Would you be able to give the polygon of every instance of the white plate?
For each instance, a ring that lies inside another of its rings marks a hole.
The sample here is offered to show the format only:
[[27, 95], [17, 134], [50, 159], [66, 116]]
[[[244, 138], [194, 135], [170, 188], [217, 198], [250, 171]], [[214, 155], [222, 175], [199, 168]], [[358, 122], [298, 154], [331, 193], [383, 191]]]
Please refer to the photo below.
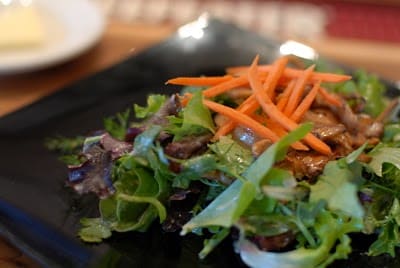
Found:
[[36, 47], [9, 50], [0, 50], [0, 74], [6, 74], [26, 72], [40, 69], [64, 62], [74, 57], [79, 55], [93, 46], [100, 38], [104, 30], [105, 22], [104, 16], [98, 7], [89, 0], [34, 0], [33, 3], [38, 11], [45, 25], [46, 36], [46, 40], [43, 45]]

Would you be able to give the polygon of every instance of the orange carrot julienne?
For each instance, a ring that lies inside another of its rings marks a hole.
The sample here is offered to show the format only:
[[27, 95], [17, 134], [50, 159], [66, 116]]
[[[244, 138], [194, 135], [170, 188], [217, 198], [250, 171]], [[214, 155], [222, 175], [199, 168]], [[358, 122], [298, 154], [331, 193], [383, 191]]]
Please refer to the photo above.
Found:
[[236, 124], [234, 121], [230, 120], [229, 121], [229, 122], [218, 128], [214, 135], [213, 140], [217, 140], [221, 138], [219, 137], [225, 136], [229, 133], [235, 128]]
[[239, 87], [248, 84], [248, 81], [246, 76], [239, 76], [218, 84], [209, 88], [208, 88], [203, 91], [203, 95], [206, 97], [214, 97], [225, 92], [237, 87]]
[[[237, 109], [239, 112], [244, 114], [249, 115], [255, 112], [258, 108], [260, 106], [254, 94], [246, 99]], [[262, 90], [269, 90], [269, 86], [275, 87], [276, 83], [279, 79], [281, 71], [287, 63], [287, 59], [283, 58], [281, 60], [277, 60], [275, 63], [277, 67], [277, 71], [270, 74], [266, 79], [271, 82], [267, 84], [267, 88]], [[236, 125], [234, 120], [230, 121], [223, 126], [218, 129], [214, 136], [214, 139], [218, 139], [220, 137], [225, 135], [233, 130]], [[309, 150], [306, 146], [300, 142], [297, 142], [292, 145], [292, 147], [297, 150]], [[272, 78], [267, 79], [271, 76]], [[256, 58], [258, 59], [258, 55]]]
[[[232, 120], [230, 123], [234, 121], [240, 124], [248, 127], [254, 131], [258, 136], [269, 139], [275, 143], [279, 138], [288, 133], [282, 129], [279, 130], [282, 135], [278, 135], [273, 131], [267, 127], [266, 127], [261, 123], [249, 116], [244, 113], [223, 105], [207, 100], [203, 100], [204, 104], [209, 108], [214, 111], [226, 116]], [[306, 151], [309, 148], [300, 142], [296, 142], [291, 145], [294, 149]], [[225, 134], [223, 134], [216, 132], [214, 139], [217, 139], [222, 136], [230, 132], [230, 130]], [[220, 129], [229, 124], [229, 123], [221, 127]], [[253, 106], [250, 104], [248, 109]], [[236, 124], [233, 124], [233, 128], [234, 128]]]
[[319, 92], [325, 100], [329, 103], [338, 107], [342, 106], [342, 102], [339, 99], [339, 98], [332, 94], [328, 92], [325, 88], [321, 87], [319, 91]]
[[[244, 114], [249, 116], [257, 121], [261, 124], [265, 122], [261, 122], [253, 117], [258, 117], [253, 114], [260, 106], [257, 101], [254, 95], [250, 95], [238, 108], [237, 111]], [[235, 120], [231, 120], [217, 130], [214, 136], [214, 140], [218, 140], [221, 136], [225, 136], [235, 128], [236, 124]], [[276, 127], [275, 128], [276, 124], [274, 124], [274, 129], [268, 128], [280, 137], [282, 137], [288, 133], [281, 127]], [[295, 150], [308, 151], [309, 148], [300, 142], [296, 142], [291, 145]], [[271, 125], [273, 124], [267, 123]], [[270, 122], [272, 121], [267, 121]]]
[[[259, 105], [256, 100], [254, 95], [250, 95], [243, 103], [238, 106], [237, 111], [247, 115], [253, 113], [259, 106]], [[231, 120], [217, 130], [214, 136], [214, 139], [219, 139], [219, 137], [226, 135], [232, 131], [235, 128], [236, 124], [234, 120]]]
[[287, 86], [286, 87], [282, 94], [277, 103], [277, 108], [281, 111], [283, 111], [286, 106], [295, 84], [296, 80], [291, 80]]
[[272, 65], [271, 71], [268, 74], [264, 82], [263, 87], [271, 99], [275, 99], [275, 89], [287, 63], [288, 63], [288, 57], [281, 57], [276, 60]]
[[[203, 100], [204, 104], [214, 111], [226, 116], [231, 119], [228, 123], [218, 129], [214, 136], [214, 139], [218, 139], [222, 136], [227, 135], [236, 126], [235, 121], [250, 128], [259, 135], [263, 137], [263, 138], [267, 138], [274, 142], [280, 138], [275, 133], [270, 130], [254, 120], [250, 117], [245, 114], [258, 108], [258, 105], [253, 95], [253, 98], [248, 97], [247, 101], [243, 102], [241, 110], [237, 111], [235, 109], [207, 100]], [[245, 123], [242, 123], [247, 119], [251, 119], [261, 126], [259, 126], [254, 129], [254, 124], [249, 126]], [[187, 102], [190, 98], [192, 94], [186, 94], [186, 98], [184, 100]], [[299, 146], [299, 150], [304, 148]], [[261, 127], [266, 128], [261, 130]]]
[[249, 116], [258, 122], [263, 125], [266, 125], [267, 123], [267, 117], [264, 115], [259, 114], [255, 113], [251, 114]]
[[[258, 78], [257, 69], [258, 57], [256, 57], [249, 69], [248, 74], [249, 80], [251, 87], [255, 94], [257, 100], [265, 113], [272, 119], [277, 122], [289, 131], [296, 129], [298, 125], [281, 112], [277, 108], [272, 102], [267, 94], [263, 90], [262, 85]], [[325, 155], [330, 155], [332, 152], [329, 146], [320, 140], [310, 133], [308, 133], [304, 138], [307, 144], [315, 150]]]
[[316, 83], [307, 95], [302, 101], [293, 113], [290, 118], [295, 122], [298, 122], [312, 105], [312, 103], [316, 97], [320, 88], [320, 81]]
[[315, 65], [312, 65], [304, 71], [302, 76], [300, 76], [295, 85], [290, 96], [289, 97], [288, 102], [283, 112], [286, 116], [290, 116], [294, 111], [298, 105], [302, 96], [303, 93], [306, 85], [315, 67]]
[[[332, 82], [334, 83], [343, 82], [351, 79], [352, 77], [348, 75], [328, 73], [314, 72], [313, 73], [310, 78], [313, 82], [320, 80], [323, 82]], [[232, 67], [226, 68], [226, 73], [233, 75], [239, 75], [247, 73], [249, 66], [238, 66], [236, 67]], [[294, 79], [292, 78], [297, 78], [302, 75], [302, 70], [286, 67], [283, 73], [283, 76], [289, 78]], [[257, 69], [261, 72], [270, 72], [273, 65], [259, 65]]]
[[[265, 122], [267, 127], [268, 127], [272, 130], [280, 137], [282, 137], [288, 134], [288, 133], [281, 125], [274, 121], [269, 118], [268, 119], [264, 118], [265, 119], [261, 121], [264, 123]], [[290, 146], [296, 150], [307, 151], [310, 149], [308, 147], [301, 142], [300, 141], [294, 143]], [[262, 119], [260, 118], [255, 118], [257, 121]]]
[[274, 129], [275, 133], [276, 133], [281, 137], [282, 137], [287, 134], [287, 132], [281, 125], [274, 121], [269, 118], [267, 120], [266, 118], [266, 123], [270, 128]]
[[204, 105], [210, 109], [227, 117], [241, 124], [250, 128], [256, 133], [262, 137], [267, 138], [274, 142], [279, 141], [279, 136], [266, 127], [262, 125], [250, 117], [234, 109], [212, 101], [204, 99], [203, 101]]
[[186, 106], [192, 96], [192, 94], [190, 93], [186, 93], [182, 96], [180, 96], [179, 100], [181, 105], [184, 107]]
[[[215, 85], [211, 87], [204, 90], [203, 92], [203, 96], [211, 98], [226, 92], [232, 89], [243, 86], [248, 85], [248, 80], [246, 76], [247, 75], [243, 75], [238, 77], [233, 77], [230, 79], [221, 83]], [[267, 74], [265, 72], [264, 74], [260, 74], [260, 79], [264, 80]]]
[[213, 86], [217, 84], [231, 80], [233, 77], [230, 75], [225, 75], [223, 76], [214, 76], [194, 77], [178, 77], [171, 79], [169, 79], [166, 83], [166, 84], [170, 84], [186, 86]]

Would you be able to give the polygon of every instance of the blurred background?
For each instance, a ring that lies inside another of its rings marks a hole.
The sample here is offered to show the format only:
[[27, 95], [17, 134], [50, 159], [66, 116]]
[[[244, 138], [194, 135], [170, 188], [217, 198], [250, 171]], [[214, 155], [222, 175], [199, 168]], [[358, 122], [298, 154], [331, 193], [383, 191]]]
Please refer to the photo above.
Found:
[[94, 0], [98, 3], [107, 15], [116, 19], [126, 22], [142, 22], [156, 24], [163, 23], [182, 24], [194, 19], [205, 11], [217, 17], [255, 31], [261, 34], [282, 37], [316, 38], [322, 35], [347, 38], [366, 39], [390, 42], [400, 42], [400, 0], [394, 0], [308, 0], [282, 0], [278, 1], [260, 0]]
[[[234, 23], [245, 29], [254, 31], [263, 36], [268, 36], [282, 40], [293, 39], [307, 44], [315, 48], [319, 53], [349, 65], [357, 67], [361, 66], [371, 71], [375, 71], [389, 78], [398, 80], [399, 75], [396, 67], [400, 67], [400, 0], [269, 0], [92, 0], [98, 3], [108, 18], [125, 23], [137, 23], [147, 25], [171, 25], [181, 25], [194, 19], [205, 12], [229, 22]], [[381, 70], [386, 66], [393, 66], [382, 73]]]

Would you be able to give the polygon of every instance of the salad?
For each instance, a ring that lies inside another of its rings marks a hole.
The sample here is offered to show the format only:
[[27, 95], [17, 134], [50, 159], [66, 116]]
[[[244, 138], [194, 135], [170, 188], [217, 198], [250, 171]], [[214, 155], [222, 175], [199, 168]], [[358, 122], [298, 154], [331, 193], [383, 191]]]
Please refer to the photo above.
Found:
[[351, 252], [351, 235], [357, 233], [375, 236], [375, 241], [369, 246], [368, 255], [390, 254], [394, 258], [396, 247], [400, 246], [400, 125], [392, 118], [398, 101], [385, 98], [385, 88], [376, 78], [361, 71], [352, 76], [317, 71], [315, 64], [302, 69], [290, 67], [290, 57], [281, 57], [269, 65], [259, 65], [257, 55], [250, 66], [228, 67], [224, 76], [179, 77], [168, 80], [167, 83], [182, 86], [180, 94], [149, 94], [146, 107], [135, 104], [132, 108], [104, 120], [104, 130], [94, 131], [90, 136], [71, 139], [53, 139], [48, 141], [47, 146], [63, 153], [62, 159], [68, 163], [69, 171], [67, 185], [80, 194], [96, 194], [98, 198], [99, 217], [81, 219], [80, 238], [86, 242], [98, 243], [111, 237], [114, 232], [145, 231], [157, 221], [164, 232], [193, 233], [204, 237], [204, 248], [198, 253], [200, 259], [204, 258], [226, 238], [234, 237], [233, 249], [238, 253], [245, 264], [251, 267], [325, 267], [339, 259], [346, 259]]

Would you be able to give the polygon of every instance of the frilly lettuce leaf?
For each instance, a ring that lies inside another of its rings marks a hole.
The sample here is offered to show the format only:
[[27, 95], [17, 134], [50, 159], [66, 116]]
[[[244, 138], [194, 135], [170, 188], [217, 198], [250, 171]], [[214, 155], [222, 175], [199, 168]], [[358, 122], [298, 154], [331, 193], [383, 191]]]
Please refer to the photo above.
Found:
[[362, 70], [357, 70], [354, 75], [354, 79], [337, 85], [334, 90], [337, 92], [344, 94], [352, 94], [357, 93], [361, 95], [365, 99], [365, 103], [364, 112], [369, 114], [375, 117], [381, 113], [384, 109], [386, 105], [385, 98], [382, 98], [385, 92], [385, 87], [379, 80], [377, 76], [368, 73]]
[[154, 94], [148, 96], [147, 101], [147, 106], [142, 107], [142, 106], [135, 104], [134, 106], [135, 116], [138, 118], [146, 118], [156, 113], [162, 106], [166, 101], [167, 99], [166, 95]]
[[183, 127], [190, 127], [191, 125], [200, 126], [214, 133], [214, 125], [212, 117], [210, 112], [204, 105], [202, 101], [203, 97], [202, 93], [199, 91], [194, 93], [192, 98], [184, 109], [183, 112], [184, 121], [183, 122]]
[[339, 210], [345, 213], [349, 216], [360, 218], [364, 217], [364, 209], [359, 201], [358, 194], [359, 189], [364, 180], [362, 176], [362, 165], [356, 161], [357, 157], [361, 154], [365, 147], [364, 145], [344, 158], [336, 161], [332, 161], [327, 164], [324, 169], [323, 174], [319, 176], [318, 180], [315, 184], [310, 186], [310, 202], [315, 203], [321, 200], [326, 200], [329, 209], [334, 210]]
[[400, 206], [399, 202], [397, 198], [395, 198], [387, 216], [383, 221], [378, 224], [382, 226], [380, 233], [376, 241], [370, 246], [368, 254], [372, 256], [376, 256], [381, 254], [388, 253], [390, 256], [395, 257], [395, 248], [400, 246], [400, 231], [399, 227], [400, 223]]
[[223, 136], [220, 140], [208, 146], [212, 152], [203, 154], [202, 155], [193, 157], [187, 160], [181, 161], [181, 170], [179, 174], [177, 174], [173, 181], [173, 187], [186, 188], [188, 187], [190, 182], [195, 180], [199, 180], [208, 172], [214, 171], [218, 170], [233, 178], [238, 178], [249, 165], [253, 162], [253, 157], [250, 150], [243, 147], [229, 137]]
[[254, 161], [253, 156], [250, 150], [240, 145], [236, 142], [230, 137], [226, 136], [222, 136], [218, 141], [210, 145], [209, 148], [215, 153], [219, 160], [219, 164], [224, 166], [229, 173], [237, 177], [245, 171], [250, 165]]
[[385, 87], [380, 81], [376, 75], [370, 74], [361, 70], [357, 70], [354, 76], [357, 82], [358, 92], [366, 99], [365, 105], [365, 109], [364, 107], [365, 112], [375, 117], [379, 115], [384, 109], [386, 105], [385, 98], [382, 98], [385, 92]]
[[400, 139], [400, 123], [396, 123], [390, 123], [385, 125], [384, 128], [384, 133], [382, 139], [383, 142], [388, 143], [394, 143], [395, 145], [399, 143]]
[[83, 227], [79, 234], [84, 241], [91, 242], [98, 242], [108, 237], [112, 231], [117, 231], [122, 232], [134, 230], [139, 231], [145, 231], [156, 218], [159, 218], [161, 222], [166, 218], [166, 210], [164, 203], [169, 192], [169, 185], [167, 181], [171, 175], [168, 168], [168, 164], [155, 146], [154, 141], [161, 129], [157, 126], [152, 126], [137, 137], [143, 142], [136, 147], [133, 154], [126, 154], [117, 159], [114, 165], [112, 175], [114, 182], [115, 193], [111, 196], [101, 199], [99, 203], [100, 218], [85, 219], [82, 222]]
[[399, 169], [400, 169], [400, 148], [386, 147], [385, 145], [381, 144], [377, 146], [368, 154], [372, 157], [372, 159], [368, 164], [368, 165], [378, 176], [382, 176], [382, 165], [385, 163], [389, 163], [395, 166]]
[[351, 251], [350, 240], [348, 233], [362, 230], [362, 225], [359, 219], [354, 218], [350, 218], [342, 214], [333, 214], [327, 210], [323, 210], [317, 217], [314, 226], [315, 233], [319, 239], [320, 243], [316, 248], [307, 248], [303, 247], [290, 251], [282, 253], [270, 252], [261, 251], [251, 242], [242, 236], [237, 243], [236, 247], [243, 261], [249, 266], [255, 268], [261, 267], [279, 268], [325, 267], [337, 259], [345, 259]]
[[368, 215], [365, 218], [365, 224], [367, 227], [367, 231], [371, 232], [375, 231], [379, 233], [378, 237], [374, 243], [370, 246], [368, 254], [374, 256], [386, 253], [394, 257], [396, 247], [400, 247], [400, 207], [399, 203], [400, 191], [400, 161], [399, 148], [386, 147], [384, 144], [380, 144], [370, 153], [372, 160], [368, 165], [372, 174], [366, 185], [366, 192], [374, 202], [369, 202], [366, 207]]
[[78, 234], [84, 241], [89, 242], [101, 242], [103, 238], [104, 239], [109, 238], [112, 234], [112, 233], [108, 224], [100, 218], [82, 218], [80, 221], [82, 227], [78, 233]]
[[130, 109], [128, 109], [123, 112], [118, 113], [114, 116], [104, 118], [103, 122], [105, 130], [113, 137], [120, 140], [124, 140], [126, 133], [127, 130], [129, 126]]
[[238, 179], [234, 182], [202, 211], [183, 226], [181, 234], [185, 234], [197, 228], [212, 226], [231, 227], [239, 218], [260, 191], [259, 187], [260, 183], [270, 170], [275, 162], [285, 156], [287, 148], [294, 142], [305, 136], [311, 130], [311, 124], [305, 124], [284, 137], [279, 141], [267, 149], [243, 174], [244, 180]]
[[358, 198], [358, 191], [361, 180], [361, 165], [357, 163], [353, 163], [351, 167], [346, 165], [343, 161], [332, 161], [325, 166], [323, 174], [318, 179], [317, 184], [310, 186], [311, 191], [310, 194], [310, 202], [316, 203], [320, 200], [326, 200], [329, 209], [334, 210], [339, 210], [344, 212], [348, 215], [358, 218], [362, 218], [364, 214], [364, 210]]
[[201, 133], [208, 132], [214, 133], [215, 129], [212, 117], [209, 109], [205, 107], [202, 101], [203, 97], [200, 91], [196, 91], [198, 92], [193, 93], [192, 97], [188, 103], [183, 109], [179, 116], [169, 116], [170, 125], [165, 129], [169, 132], [174, 135], [174, 139], [179, 140], [186, 136], [195, 135]]

